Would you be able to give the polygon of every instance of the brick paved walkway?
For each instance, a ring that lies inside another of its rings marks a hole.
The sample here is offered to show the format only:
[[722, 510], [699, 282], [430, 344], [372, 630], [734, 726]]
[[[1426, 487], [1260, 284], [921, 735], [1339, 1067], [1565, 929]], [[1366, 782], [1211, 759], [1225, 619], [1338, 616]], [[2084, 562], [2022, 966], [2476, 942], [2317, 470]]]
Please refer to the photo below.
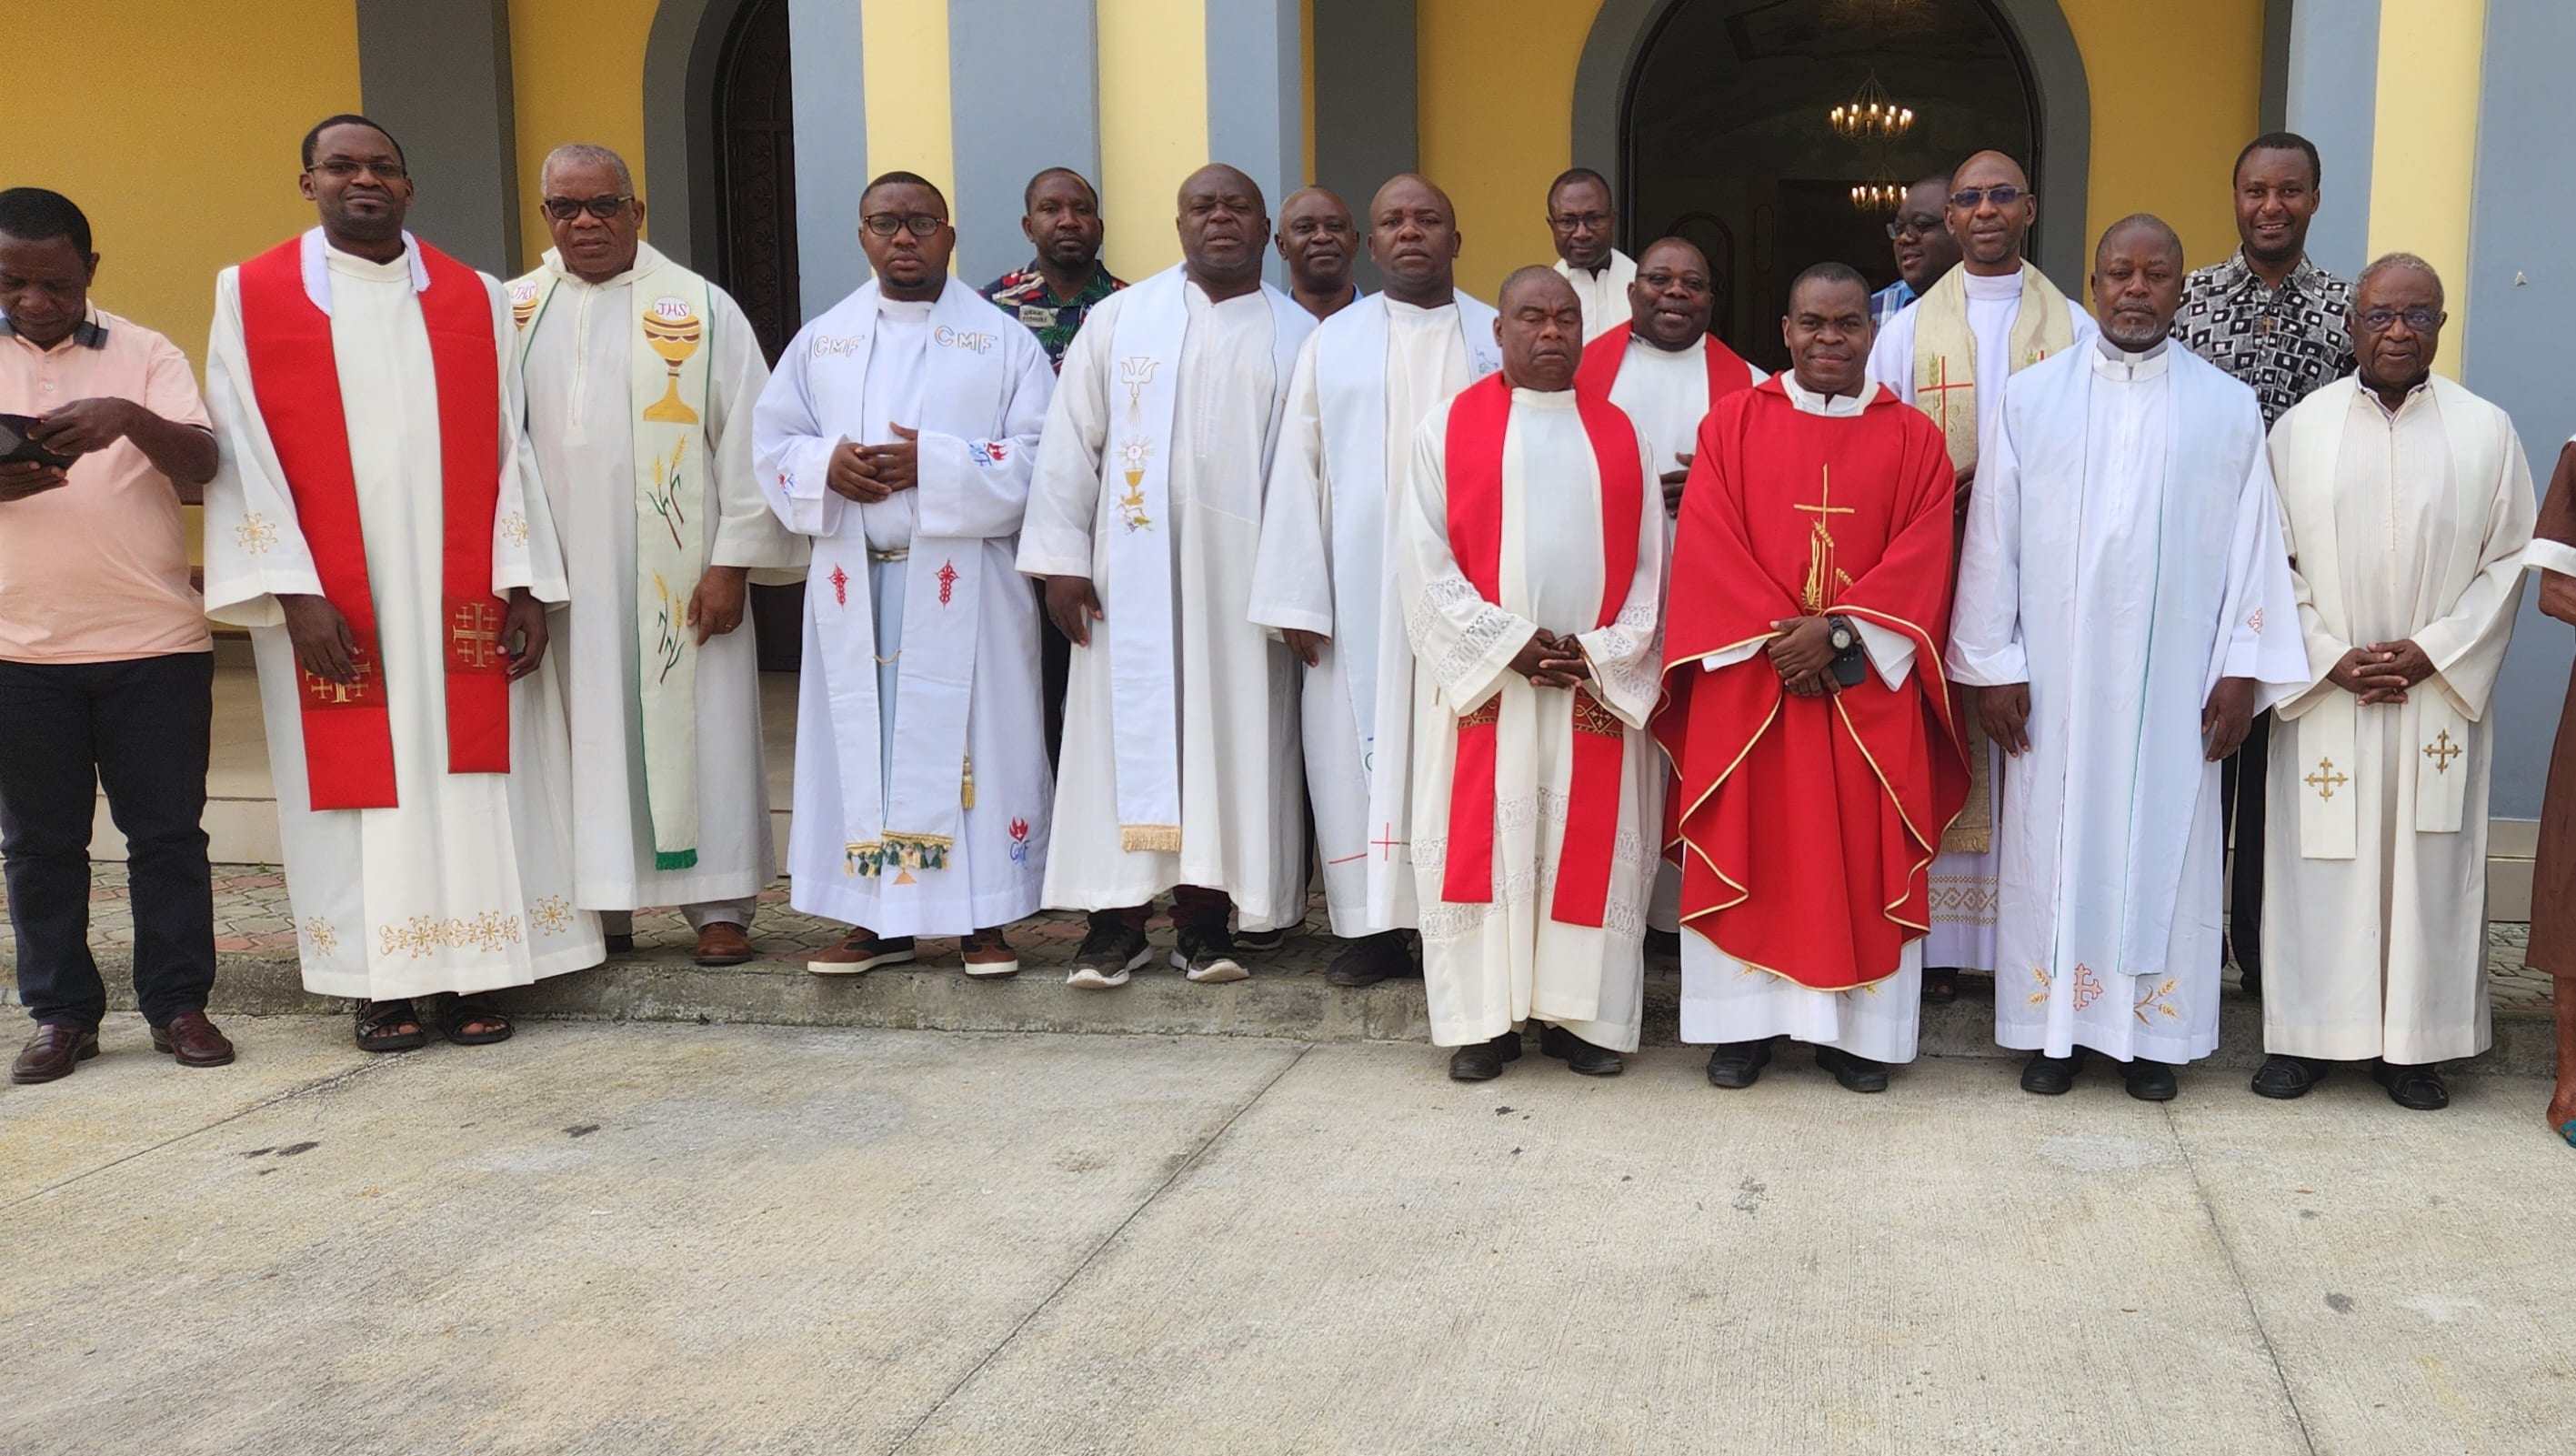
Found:
[[[218, 955], [275, 959], [293, 956], [295, 936], [282, 873], [271, 866], [217, 866], [214, 883]], [[799, 964], [808, 952], [838, 940], [843, 927], [790, 909], [783, 880], [765, 890], [752, 938], [766, 961]], [[2522, 963], [2527, 925], [2498, 921], [2489, 930], [2489, 968], [2497, 1010], [2544, 1009], [2550, 1001], [2549, 977], [2526, 970]], [[123, 864], [96, 864], [92, 890], [93, 944], [101, 947], [130, 948], [133, 933]], [[1079, 943], [1084, 923], [1079, 915], [1048, 911], [1013, 928], [1012, 938], [1030, 968], [1061, 964]], [[1302, 929], [1262, 960], [1263, 969], [1318, 973], [1336, 952], [1318, 899]], [[635, 916], [636, 951], [624, 960], [684, 960], [695, 939], [676, 910], [653, 909]], [[923, 940], [920, 960], [935, 965], [954, 953], [952, 940]], [[1650, 958], [1650, 973], [1673, 974], [1670, 958]], [[0, 922], [8, 915], [5, 890], [0, 888]], [[14, 968], [14, 948], [6, 953]]]

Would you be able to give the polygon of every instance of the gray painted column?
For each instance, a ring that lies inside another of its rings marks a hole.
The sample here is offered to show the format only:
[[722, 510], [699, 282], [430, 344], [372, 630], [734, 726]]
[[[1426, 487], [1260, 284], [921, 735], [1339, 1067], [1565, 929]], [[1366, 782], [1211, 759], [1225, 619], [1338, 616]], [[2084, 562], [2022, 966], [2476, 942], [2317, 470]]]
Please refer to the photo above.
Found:
[[[1413, 0], [1312, 0], [1316, 181], [1343, 197], [1359, 217], [1385, 179], [1419, 167], [1419, 86], [1416, 6]], [[1380, 286], [1376, 270], [1363, 253], [1356, 273], [1363, 289]]]
[[2296, 0], [2292, 11], [2285, 74], [2284, 126], [2317, 145], [2323, 164], [2320, 211], [2309, 232], [2309, 255], [2319, 266], [2349, 279], [2366, 261], [2374, 144], [2380, 0]]
[[719, 59], [725, 35], [740, 7], [738, 0], [661, 0], [650, 32], [642, 82], [645, 123], [644, 175], [638, 179], [649, 207], [649, 230], [655, 247], [684, 266], [711, 271], [721, 254], [722, 207], [718, 192], [716, 89]]
[[1091, 4], [1029, 4], [1024, 0], [948, 0], [951, 113], [959, 276], [978, 286], [1028, 261], [1033, 252], [1019, 229], [1028, 179], [1048, 167], [1072, 167], [1097, 186], [1101, 172], [1096, 21]]
[[[2464, 384], [2511, 414], [2541, 490], [2576, 425], [2576, 395], [2567, 390], [2563, 365], [2567, 338], [2576, 334], [2576, 258], [2566, 243], [2576, 224], [2576, 193], [2567, 188], [2566, 162], [2553, 143], [2565, 121], [2566, 59], [2576, 53], [2576, 8], [2558, 0], [2488, 0], [2468, 280], [2450, 280], [2452, 293], [2468, 297], [2466, 337], [2445, 337], [2444, 349], [2461, 351]], [[2526, 591], [2514, 645], [2501, 672], [2490, 712], [2495, 725], [2491, 808], [2499, 818], [2537, 818], [2575, 644], [2568, 627], [2538, 612], [2536, 591]]]
[[[2027, 62], [2035, 83], [2039, 141], [2033, 181], [2043, 200], [2029, 250], [2033, 262], [2054, 270], [2061, 284], [2080, 274], [2092, 248], [2086, 229], [2090, 150], [2089, 84], [2083, 58], [2057, 0], [1992, 0], [1992, 5]], [[1659, 20], [1680, 0], [1603, 0], [1578, 65], [1572, 122], [1573, 161], [1617, 180], [1621, 176], [1623, 111], [1628, 83]]]
[[[1304, 116], [1301, 0], [1205, 0], [1206, 83], [1210, 158], [1242, 169], [1260, 186], [1274, 221], [1284, 198], [1304, 183]], [[1285, 286], [1284, 265], [1274, 250], [1267, 255], [1266, 276]]]
[[356, 0], [362, 110], [389, 129], [403, 149], [419, 191], [407, 224], [415, 234], [473, 266], [505, 278], [522, 271], [507, 0]]
[[797, 225], [801, 307], [806, 321], [827, 310], [871, 276], [857, 237], [860, 205], [868, 177], [860, 5], [846, 0], [790, 0], [791, 59], [795, 144]]

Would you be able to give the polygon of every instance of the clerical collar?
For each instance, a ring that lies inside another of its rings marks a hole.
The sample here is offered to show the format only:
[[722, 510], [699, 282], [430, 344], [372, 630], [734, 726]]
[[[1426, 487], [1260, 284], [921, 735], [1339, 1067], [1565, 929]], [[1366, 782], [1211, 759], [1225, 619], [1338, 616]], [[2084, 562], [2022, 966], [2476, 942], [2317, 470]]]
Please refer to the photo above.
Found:
[[1850, 417], [1862, 413], [1875, 387], [1870, 381], [1864, 380], [1859, 394], [1850, 395], [1837, 394], [1829, 396], [1805, 388], [1791, 371], [1778, 376], [1791, 403], [1801, 412], [1828, 417]]
[[1398, 316], [1428, 317], [1456, 311], [1456, 302], [1454, 293], [1451, 299], [1440, 304], [1426, 307], [1412, 304], [1390, 297], [1385, 298], [1384, 302], [1390, 314]]
[[878, 298], [878, 310], [881, 315], [905, 318], [926, 318], [935, 306], [936, 300], [920, 300], [887, 298], [881, 293]]
[[414, 293], [425, 292], [431, 283], [418, 240], [406, 230], [401, 234], [405, 248], [402, 258], [383, 265], [331, 246], [322, 227], [315, 226], [299, 238], [299, 272], [308, 298], [325, 317], [332, 315], [330, 261], [334, 256], [362, 269], [390, 270], [398, 263], [407, 262]]
[[1547, 409], [1573, 409], [1576, 405], [1576, 394], [1572, 388], [1554, 391], [1542, 391], [1515, 386], [1510, 390], [1515, 404]]
[[564, 283], [583, 287], [612, 288], [629, 282], [659, 265], [664, 260], [650, 245], [639, 241], [635, 258], [626, 270], [596, 284], [584, 280], [564, 265], [559, 249], [548, 249], [543, 256], [544, 262]]
[[2142, 351], [2130, 351], [2122, 349], [2105, 334], [2096, 337], [2097, 348], [2104, 358], [2134, 366], [2165, 354], [2170, 338], [2161, 338], [2151, 347]]
[[1969, 272], [1961, 265], [1961, 274], [1964, 291], [1972, 299], [1989, 300], [2020, 296], [2023, 284], [2022, 273], [2029, 266], [2025, 262], [2011, 274], [1987, 276]]

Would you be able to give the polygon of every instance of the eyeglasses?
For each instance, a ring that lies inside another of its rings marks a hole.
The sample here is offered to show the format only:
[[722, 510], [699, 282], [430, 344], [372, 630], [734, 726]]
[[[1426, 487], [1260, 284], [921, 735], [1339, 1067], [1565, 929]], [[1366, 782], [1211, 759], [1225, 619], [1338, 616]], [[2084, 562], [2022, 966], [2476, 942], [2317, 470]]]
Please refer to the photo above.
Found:
[[557, 221], [571, 221], [586, 210], [592, 217], [605, 221], [614, 219], [635, 198], [631, 195], [599, 196], [586, 199], [551, 197], [543, 199], [543, 207], [548, 216]]
[[2384, 332], [2402, 317], [2411, 331], [2418, 333], [2431, 332], [2443, 322], [2444, 316], [2439, 310], [2418, 306], [2400, 310], [2382, 307], [2366, 310], [2355, 316], [2358, 323], [2365, 329], [2373, 333]]
[[881, 238], [891, 238], [900, 231], [907, 230], [915, 237], [925, 238], [934, 234], [947, 224], [944, 218], [925, 213], [904, 214], [880, 213], [869, 215], [861, 220], [867, 231]]
[[1671, 288], [1677, 284], [1693, 293], [1709, 291], [1710, 285], [1706, 278], [1696, 273], [1673, 273], [1660, 271], [1637, 275], [1637, 282], [1652, 292], [1660, 293]]
[[1973, 211], [1986, 201], [1991, 201], [1999, 208], [2008, 208], [2024, 198], [2034, 195], [2010, 184], [1987, 188], [1967, 188], [1954, 192], [1949, 199], [1951, 205], [1963, 211]]
[[1886, 234], [1892, 240], [1899, 240], [1910, 234], [1918, 236], [1929, 236], [1944, 230], [1943, 220], [1936, 216], [1914, 216], [1892, 220], [1885, 225]]
[[313, 164], [307, 170], [311, 173], [318, 173], [340, 181], [353, 179], [362, 172], [371, 173], [380, 180], [388, 181], [401, 180], [407, 176], [407, 167], [401, 163], [388, 161], [355, 161], [343, 159], [330, 159]]
[[1580, 214], [1552, 214], [1549, 221], [1555, 226], [1568, 229], [1588, 226], [1596, 230], [1608, 227], [1614, 220], [1613, 214], [1604, 212], [1589, 212]]

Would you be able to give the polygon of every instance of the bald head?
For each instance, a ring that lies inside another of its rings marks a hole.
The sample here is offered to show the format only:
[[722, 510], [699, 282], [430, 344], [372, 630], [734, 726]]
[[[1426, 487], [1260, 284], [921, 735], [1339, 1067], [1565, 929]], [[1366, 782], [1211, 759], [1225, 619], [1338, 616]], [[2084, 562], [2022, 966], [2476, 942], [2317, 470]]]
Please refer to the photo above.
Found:
[[1220, 163], [1207, 165], [1190, 174], [1179, 189], [1177, 226], [1188, 275], [1213, 297], [1223, 299], [1249, 292], [1258, 286], [1262, 244], [1271, 234], [1266, 205], [1258, 185], [1239, 169]]
[[2137, 213], [2118, 220], [2107, 229], [2097, 244], [2095, 266], [2098, 271], [2104, 259], [2116, 248], [2127, 253], [2166, 254], [2178, 269], [2184, 257], [2183, 245], [2178, 234], [2161, 218], [2149, 213]]
[[1680, 237], [1667, 237], [1650, 244], [1639, 256], [1636, 275], [1628, 289], [1632, 336], [1671, 353], [1697, 347], [1710, 328], [1714, 305], [1713, 286], [1705, 256], [1697, 246]]
[[1378, 189], [1369, 207], [1369, 251], [1384, 277], [1388, 297], [1416, 307], [1436, 307], [1449, 303], [1454, 292], [1454, 265], [1463, 245], [1450, 200], [1444, 191], [1424, 177], [1408, 173], [1391, 178]]
[[[1998, 151], [1981, 151], [1968, 158], [1951, 175], [1952, 196], [1945, 209], [1945, 224], [1960, 246], [1963, 264], [1973, 275], [1996, 276], [2019, 272], [2027, 234], [2035, 219], [2035, 204], [2026, 173], [2018, 161]], [[1957, 199], [1972, 196], [1976, 200], [1964, 207]]]
[[2107, 229], [2097, 246], [2091, 283], [2096, 318], [2107, 341], [2132, 353], [2151, 350], [2168, 337], [2180, 307], [2184, 273], [2184, 254], [2178, 235], [2162, 219], [2142, 212], [2122, 219]]
[[1294, 191], [1282, 202], [1274, 243], [1289, 269], [1293, 293], [1320, 317], [1326, 302], [1337, 305], [1345, 301], [1357, 252], [1357, 233], [1348, 205], [1330, 189], [1309, 186]]
[[1516, 269], [1502, 284], [1495, 329], [1503, 357], [1503, 374], [1513, 387], [1552, 392], [1570, 389], [1582, 349], [1583, 319], [1580, 302], [1568, 281], [1551, 268], [1532, 266]]

